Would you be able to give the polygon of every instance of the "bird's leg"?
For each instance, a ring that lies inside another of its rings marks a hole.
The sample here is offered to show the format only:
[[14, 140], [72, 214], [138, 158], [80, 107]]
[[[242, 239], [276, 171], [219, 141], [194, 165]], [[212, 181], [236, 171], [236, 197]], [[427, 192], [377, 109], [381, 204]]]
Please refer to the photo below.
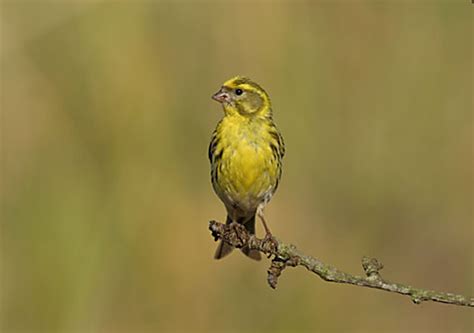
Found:
[[[257, 215], [262, 222], [263, 225], [265, 230], [266, 234], [264, 238], [264, 243], [269, 244], [270, 248], [272, 252], [276, 252], [277, 247], [278, 249], [278, 244], [277, 240], [273, 237], [271, 232], [266, 223], [263, 212], [263, 205], [261, 205], [257, 210]], [[270, 255], [269, 253], [268, 258], [270, 258], [271, 254]]]
[[264, 227], [266, 234], [265, 238], [266, 237], [272, 237], [272, 234], [266, 223], [263, 212], [263, 206], [260, 206], [257, 211], [257, 214], [261, 221]]

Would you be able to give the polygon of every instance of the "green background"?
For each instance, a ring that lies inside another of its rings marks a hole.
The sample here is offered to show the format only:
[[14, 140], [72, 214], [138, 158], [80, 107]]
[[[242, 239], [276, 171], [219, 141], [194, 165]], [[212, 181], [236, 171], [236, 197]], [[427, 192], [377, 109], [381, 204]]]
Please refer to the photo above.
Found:
[[272, 230], [280, 238], [346, 271], [361, 274], [360, 260], [363, 255], [376, 256], [386, 265], [382, 275], [391, 280], [472, 296], [473, 290], [472, 31], [472, 8], [468, 1], [311, 1], [313, 2], [97, 1], [1, 1], [1, 286], [0, 331], [5, 332], [448, 332], [472, 332], [473, 309], [429, 303], [416, 306], [406, 297], [367, 289], [326, 283], [300, 268], [285, 270], [275, 292], [266, 285], [267, 262], [255, 263], [236, 252], [219, 263], [212, 258], [216, 246], [207, 229], [208, 219], [224, 220], [225, 210], [211, 189], [207, 153], [209, 138], [223, 111], [210, 97], [229, 78], [238, 74], [249, 76], [266, 88], [273, 100], [275, 119], [287, 143], [282, 182], [265, 212]]

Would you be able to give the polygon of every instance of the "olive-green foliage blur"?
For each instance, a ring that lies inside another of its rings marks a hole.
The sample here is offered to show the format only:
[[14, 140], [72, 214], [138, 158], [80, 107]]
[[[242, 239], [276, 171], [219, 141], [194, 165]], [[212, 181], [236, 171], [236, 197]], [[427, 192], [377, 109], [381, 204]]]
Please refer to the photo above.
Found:
[[326, 283], [300, 268], [286, 270], [275, 292], [266, 285], [267, 262], [254, 263], [237, 252], [219, 262], [212, 259], [216, 244], [207, 230], [208, 219], [225, 219], [225, 210], [211, 189], [206, 148], [222, 110], [210, 97], [231, 75], [248, 75], [266, 88], [272, 98], [275, 118], [287, 144], [282, 183], [265, 213], [273, 232], [280, 238], [344, 270], [361, 274], [360, 259], [363, 255], [377, 256], [385, 265], [385, 278], [422, 287], [473, 295], [472, 222], [472, 9], [468, 1], [344, 1], [332, 2], [141, 2], [75, 1], [71, 3], [4, 1], [1, 6], [1, 149], [1, 332], [472, 332], [472, 309], [430, 303], [414, 306], [407, 297], [372, 290]]

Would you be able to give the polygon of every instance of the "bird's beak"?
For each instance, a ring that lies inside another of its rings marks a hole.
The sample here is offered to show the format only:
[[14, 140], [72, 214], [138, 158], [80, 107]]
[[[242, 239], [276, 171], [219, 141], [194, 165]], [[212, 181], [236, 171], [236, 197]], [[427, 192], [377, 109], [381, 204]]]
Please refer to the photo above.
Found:
[[225, 92], [222, 89], [220, 90], [212, 96], [212, 100], [213, 99], [221, 103], [228, 102], [230, 101], [230, 96], [229, 94]]

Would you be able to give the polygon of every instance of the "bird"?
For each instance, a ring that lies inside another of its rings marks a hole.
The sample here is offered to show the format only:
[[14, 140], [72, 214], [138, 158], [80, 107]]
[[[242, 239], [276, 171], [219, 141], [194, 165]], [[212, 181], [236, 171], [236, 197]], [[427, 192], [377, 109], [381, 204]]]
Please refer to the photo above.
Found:
[[[223, 203], [227, 212], [226, 224], [237, 223], [242, 224], [250, 234], [255, 234], [255, 219], [257, 215], [262, 223], [266, 233], [266, 237], [273, 237], [264, 217], [263, 209], [270, 200], [278, 187], [282, 172], [282, 160], [285, 154], [285, 145], [281, 134], [274, 122], [271, 102], [268, 94], [261, 86], [247, 77], [237, 76], [226, 81], [212, 97], [216, 101], [222, 105], [224, 115], [218, 123], [212, 135], [208, 151], [211, 168], [211, 180], [214, 191]], [[214, 255], [214, 259], [221, 259], [232, 251], [233, 247], [221, 240]], [[250, 258], [256, 260], [261, 260], [260, 251], [244, 247], [240, 250]]]

